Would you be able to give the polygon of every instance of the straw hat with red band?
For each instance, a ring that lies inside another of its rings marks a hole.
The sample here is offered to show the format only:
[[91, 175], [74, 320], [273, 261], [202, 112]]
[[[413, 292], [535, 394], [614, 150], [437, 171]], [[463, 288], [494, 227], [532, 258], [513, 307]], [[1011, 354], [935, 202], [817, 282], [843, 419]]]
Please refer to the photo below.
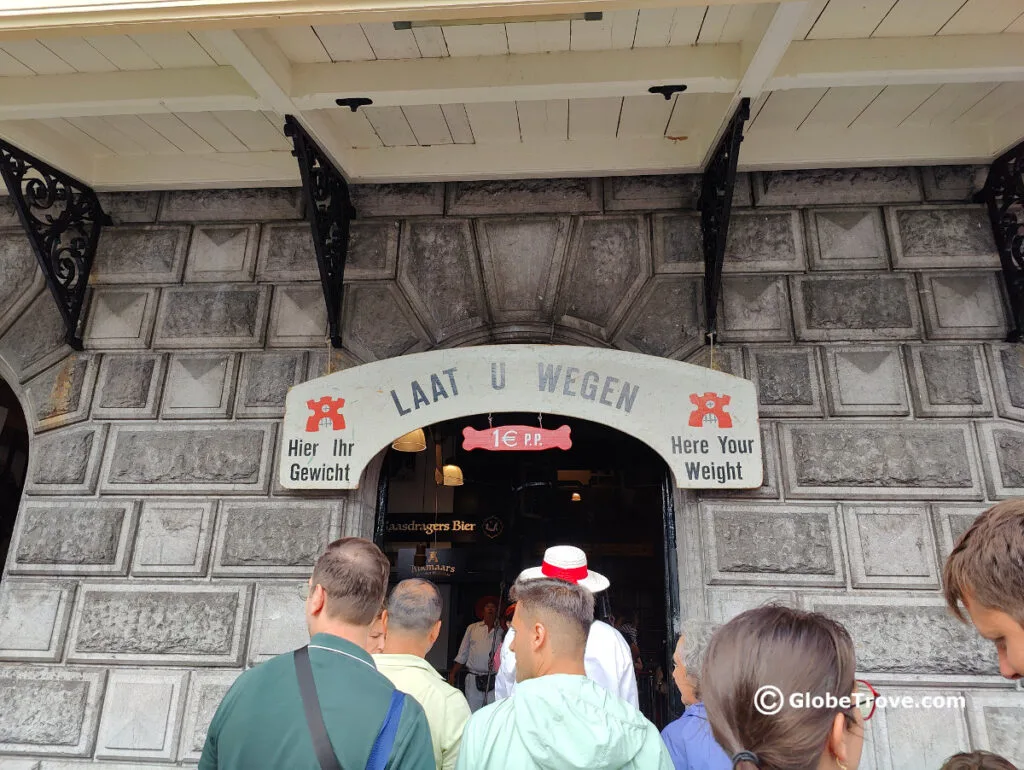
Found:
[[595, 593], [605, 590], [609, 587], [610, 581], [602, 575], [588, 569], [586, 554], [579, 548], [572, 546], [554, 546], [546, 549], [541, 567], [526, 568], [518, 577], [523, 581], [544, 578], [557, 579], [577, 584]]

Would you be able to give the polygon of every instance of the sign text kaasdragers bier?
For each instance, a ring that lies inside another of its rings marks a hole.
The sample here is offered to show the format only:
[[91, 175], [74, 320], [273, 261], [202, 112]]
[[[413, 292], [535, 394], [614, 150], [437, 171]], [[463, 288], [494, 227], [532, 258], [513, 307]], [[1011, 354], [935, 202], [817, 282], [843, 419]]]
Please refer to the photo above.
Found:
[[750, 381], [713, 370], [676, 361], [627, 352], [573, 346], [501, 345], [450, 349], [399, 357], [356, 367], [303, 383], [289, 390], [282, 434], [279, 471], [282, 487], [298, 489], [355, 489], [368, 462], [397, 438], [414, 429], [450, 419], [505, 412], [539, 412], [602, 423], [645, 442], [664, 458], [680, 488], [755, 488], [762, 484], [762, 456], [754, 386]]

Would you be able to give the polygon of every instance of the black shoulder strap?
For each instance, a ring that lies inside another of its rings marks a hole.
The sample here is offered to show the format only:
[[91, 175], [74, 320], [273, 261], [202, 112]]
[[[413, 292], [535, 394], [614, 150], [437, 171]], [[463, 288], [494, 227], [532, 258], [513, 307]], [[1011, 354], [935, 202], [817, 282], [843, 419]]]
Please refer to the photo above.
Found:
[[306, 718], [315, 751], [321, 770], [343, 770], [334, 751], [325, 727], [313, 677], [307, 646], [295, 650], [293, 656]]

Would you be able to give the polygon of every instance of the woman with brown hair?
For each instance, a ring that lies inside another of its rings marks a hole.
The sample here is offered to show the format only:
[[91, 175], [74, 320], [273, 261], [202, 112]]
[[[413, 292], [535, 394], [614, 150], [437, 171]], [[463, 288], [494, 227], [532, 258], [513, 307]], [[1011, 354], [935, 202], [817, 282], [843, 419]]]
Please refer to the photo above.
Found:
[[735, 770], [857, 770], [863, 748], [864, 724], [874, 711], [874, 688], [855, 680], [854, 644], [843, 626], [822, 615], [779, 606], [767, 606], [741, 613], [717, 631], [711, 641], [702, 672], [702, 696], [715, 738], [729, 756]]

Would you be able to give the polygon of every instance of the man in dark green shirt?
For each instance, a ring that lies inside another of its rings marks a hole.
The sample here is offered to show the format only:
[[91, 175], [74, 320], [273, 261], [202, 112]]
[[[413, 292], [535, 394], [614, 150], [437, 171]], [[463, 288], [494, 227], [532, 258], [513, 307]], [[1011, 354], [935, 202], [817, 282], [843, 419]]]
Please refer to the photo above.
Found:
[[[395, 686], [378, 671], [366, 649], [370, 628], [387, 592], [389, 561], [372, 542], [356, 538], [345, 538], [331, 543], [314, 568], [306, 603], [307, 623], [311, 637], [309, 657], [326, 733], [343, 770], [364, 770], [387, 713]], [[287, 652], [243, 673], [225, 696], [213, 718], [199, 765], [200, 770], [320, 770], [304, 710], [293, 655]], [[428, 724], [421, 706], [411, 697], [405, 698], [387, 768], [391, 770], [435, 770], [434, 757]]]

